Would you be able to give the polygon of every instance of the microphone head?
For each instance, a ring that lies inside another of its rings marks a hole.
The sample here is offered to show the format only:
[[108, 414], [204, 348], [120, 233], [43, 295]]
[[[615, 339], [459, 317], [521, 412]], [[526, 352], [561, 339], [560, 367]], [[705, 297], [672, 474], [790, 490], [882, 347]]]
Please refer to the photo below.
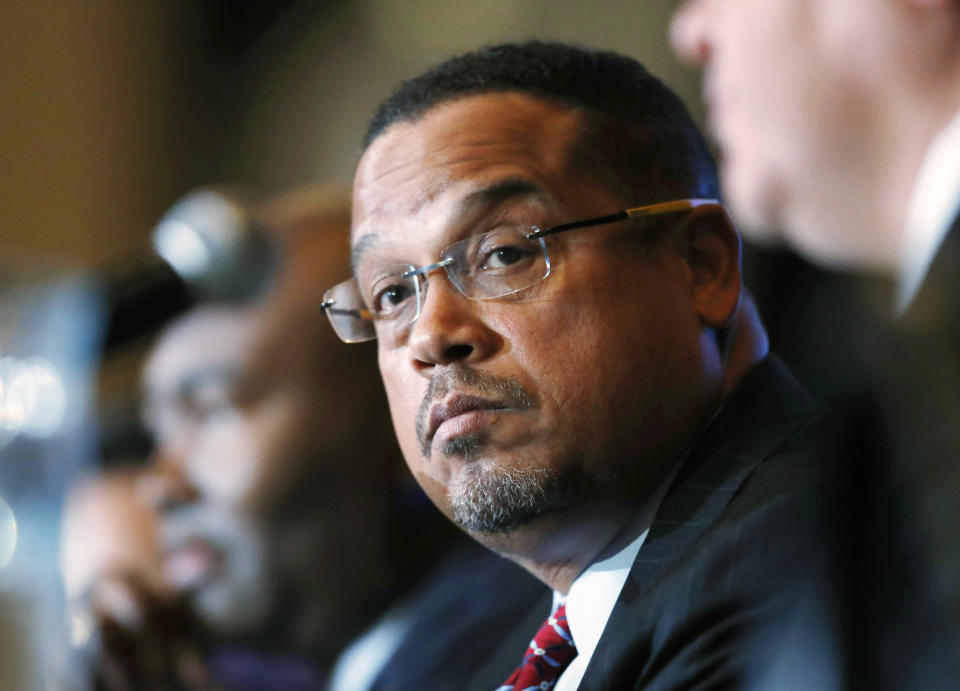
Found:
[[273, 277], [278, 251], [255, 206], [237, 194], [209, 188], [194, 191], [177, 201], [161, 219], [152, 233], [153, 249], [148, 255], [132, 256], [103, 270], [105, 297], [110, 317], [104, 344], [108, 351], [158, 327], [198, 302], [242, 302], [256, 299], [268, 289]]
[[173, 269], [187, 285], [193, 297], [198, 300], [242, 301], [258, 297], [268, 286], [273, 274], [275, 252], [267, 233], [248, 203], [223, 191], [211, 189], [199, 189], [188, 194], [175, 203], [159, 222], [153, 232], [153, 248]]

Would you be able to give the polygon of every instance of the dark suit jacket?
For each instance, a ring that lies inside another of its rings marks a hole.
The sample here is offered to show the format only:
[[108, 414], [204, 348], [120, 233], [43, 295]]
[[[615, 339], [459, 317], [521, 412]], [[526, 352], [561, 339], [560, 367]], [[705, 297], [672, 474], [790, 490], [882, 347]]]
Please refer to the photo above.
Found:
[[[800, 562], [822, 512], [821, 478], [824, 459], [819, 408], [775, 356], [770, 356], [751, 371], [692, 450], [661, 505], [581, 683], [582, 690], [729, 688], [737, 685], [752, 669], [752, 653], [747, 643], [770, 623], [783, 605], [777, 585]], [[517, 663], [530, 636], [546, 614], [548, 605], [526, 619], [526, 627], [515, 635], [512, 650], [495, 659], [471, 689], [494, 688]]]
[[[960, 216], [943, 242], [914, 302], [877, 341], [865, 345], [856, 356], [871, 363], [871, 379], [860, 397], [851, 405], [842, 431], [840, 453], [849, 460], [835, 482], [837, 488], [830, 532], [834, 540], [831, 599], [837, 601], [844, 640], [844, 672], [850, 687], [877, 689], [955, 689], [960, 672], [960, 428]], [[855, 498], [861, 509], [851, 511]]]
[[[804, 676], [815, 658], [828, 673], [803, 689], [923, 689], [957, 689], [960, 676], [960, 471], [960, 217], [942, 244], [918, 295], [906, 314], [871, 334], [842, 328], [831, 336], [845, 345], [845, 356], [866, 370], [857, 395], [844, 405], [836, 427], [835, 458], [828, 479], [828, 518], [821, 549], [811, 561], [823, 578], [795, 585], [796, 606], [775, 665], [770, 667], [755, 688], [780, 688]], [[870, 303], [861, 303], [860, 310], [869, 311]]]
[[775, 357], [769, 357], [751, 371], [691, 453], [660, 508], [581, 683], [580, 689], [682, 689], [739, 687], [746, 680], [754, 662], [746, 644], [777, 619], [777, 611], [786, 604], [777, 586], [804, 560], [805, 542], [822, 516], [822, 475], [825, 458], [820, 414], [812, 399]]
[[[896, 321], [879, 357], [875, 394], [884, 424], [889, 425], [889, 440], [897, 475], [903, 482], [907, 501], [917, 500], [917, 518], [932, 550], [937, 553], [934, 578], [960, 596], [960, 446], [960, 220], [958, 216], [939, 250], [917, 297], [902, 317]], [[960, 597], [955, 597], [955, 604], [960, 605]]]
[[[410, 609], [410, 626], [401, 643], [377, 677], [369, 691], [407, 691], [413, 689], [459, 689], [483, 667], [524, 615], [532, 609], [539, 613], [548, 606], [553, 594], [546, 586], [518, 566], [463, 536], [459, 545], [427, 574], [405, 603]], [[504, 679], [498, 679], [490, 683], [491, 690]]]

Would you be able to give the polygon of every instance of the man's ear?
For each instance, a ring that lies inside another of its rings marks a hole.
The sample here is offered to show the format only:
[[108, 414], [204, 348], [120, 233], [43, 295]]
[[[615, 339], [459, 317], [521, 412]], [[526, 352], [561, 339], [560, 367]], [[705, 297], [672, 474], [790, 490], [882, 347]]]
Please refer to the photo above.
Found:
[[681, 228], [683, 233], [682, 252], [690, 273], [692, 299], [694, 307], [704, 325], [716, 329], [726, 327], [736, 314], [742, 290], [741, 275], [741, 243], [739, 235], [726, 209], [721, 204], [709, 204], [694, 208], [687, 216]]

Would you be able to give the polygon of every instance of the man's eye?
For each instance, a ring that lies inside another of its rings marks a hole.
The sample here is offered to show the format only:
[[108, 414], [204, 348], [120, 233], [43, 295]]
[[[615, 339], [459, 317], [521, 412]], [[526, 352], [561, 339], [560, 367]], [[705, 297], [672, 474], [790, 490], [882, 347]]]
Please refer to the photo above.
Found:
[[198, 406], [195, 411], [196, 420], [202, 424], [206, 424], [223, 419], [227, 414], [231, 413], [235, 408], [225, 401], [218, 404], [207, 404], [202, 406]]
[[201, 389], [195, 392], [191, 400], [184, 402], [183, 413], [196, 424], [209, 424], [220, 420], [237, 409], [237, 404], [230, 391], [226, 390], [221, 387], [212, 387], [207, 390]]
[[400, 284], [392, 284], [383, 288], [376, 293], [372, 302], [372, 309], [379, 315], [388, 315], [401, 309], [404, 305], [413, 295], [413, 290], [411, 286]]
[[532, 254], [529, 249], [522, 247], [510, 245], [504, 245], [488, 251], [481, 255], [480, 270], [491, 270], [502, 269], [514, 266], [528, 259]]

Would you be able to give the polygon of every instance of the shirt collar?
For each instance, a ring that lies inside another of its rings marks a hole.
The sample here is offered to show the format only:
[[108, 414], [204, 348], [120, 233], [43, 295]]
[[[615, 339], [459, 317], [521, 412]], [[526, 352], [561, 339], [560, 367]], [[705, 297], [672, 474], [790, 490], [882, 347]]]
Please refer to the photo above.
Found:
[[[611, 612], [627, 579], [631, 567], [649, 531], [648, 526], [641, 534], [622, 550], [608, 559], [594, 563], [575, 580], [566, 599], [566, 613], [570, 631], [579, 655], [590, 658], [601, 636]], [[564, 601], [562, 596], [554, 592], [555, 607]]]
[[639, 535], [625, 547], [611, 557], [592, 563], [574, 582], [565, 598], [560, 592], [554, 592], [554, 611], [565, 601], [567, 619], [572, 637], [578, 652], [578, 657], [589, 660], [601, 636], [640, 549], [648, 534], [655, 515], [683, 462], [678, 462], [645, 504], [633, 525], [640, 530]]
[[904, 234], [904, 249], [898, 277], [897, 296], [897, 313], [902, 314], [917, 295], [927, 272], [960, 208], [960, 111], [947, 126], [936, 135], [926, 153], [917, 176], [908, 206]]

